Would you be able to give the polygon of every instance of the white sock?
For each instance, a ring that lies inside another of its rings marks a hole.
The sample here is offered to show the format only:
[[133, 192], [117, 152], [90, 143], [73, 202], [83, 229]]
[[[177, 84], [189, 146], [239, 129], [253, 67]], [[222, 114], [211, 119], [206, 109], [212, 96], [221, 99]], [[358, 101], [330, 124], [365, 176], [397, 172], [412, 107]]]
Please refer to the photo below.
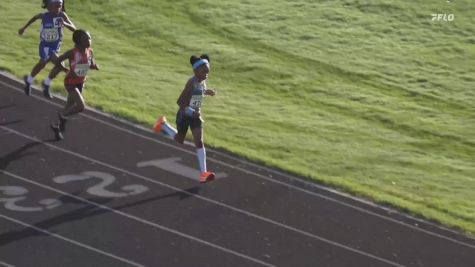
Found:
[[48, 76], [44, 81], [44, 83], [46, 86], [50, 86], [52, 81], [52, 78], [51, 80]]
[[199, 163], [200, 167], [201, 173], [203, 173], [207, 171], [206, 164], [206, 152], [204, 147], [200, 148], [199, 148], [196, 150]]
[[174, 139], [175, 135], [177, 134], [177, 130], [172, 127], [172, 126], [167, 123], [164, 123], [162, 126], [162, 130], [166, 132], [165, 133], [173, 139]]
[[33, 84], [34, 79], [35, 78], [30, 75], [32, 74], [29, 74], [27, 78], [27, 82], [31, 84], [32, 82]]

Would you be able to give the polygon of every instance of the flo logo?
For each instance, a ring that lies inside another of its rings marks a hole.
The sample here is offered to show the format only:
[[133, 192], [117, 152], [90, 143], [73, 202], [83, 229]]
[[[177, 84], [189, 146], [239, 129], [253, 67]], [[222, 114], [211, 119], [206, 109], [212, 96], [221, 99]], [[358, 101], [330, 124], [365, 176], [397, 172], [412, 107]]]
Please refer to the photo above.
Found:
[[431, 14], [432, 18], [432, 21], [440, 21], [449, 22], [454, 21], [455, 17], [454, 14]]

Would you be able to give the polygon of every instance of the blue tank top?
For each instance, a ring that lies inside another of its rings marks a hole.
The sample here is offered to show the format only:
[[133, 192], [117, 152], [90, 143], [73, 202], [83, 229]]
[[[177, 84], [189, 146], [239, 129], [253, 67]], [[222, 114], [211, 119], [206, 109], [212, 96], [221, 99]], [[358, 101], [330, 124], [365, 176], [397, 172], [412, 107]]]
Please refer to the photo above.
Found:
[[189, 106], [193, 108], [201, 108], [204, 96], [204, 93], [207, 87], [205, 81], [199, 82], [198, 83], [196, 78], [194, 78], [193, 86], [192, 90], [192, 94]]
[[57, 15], [53, 15], [52, 13], [48, 12], [47, 12], [43, 14], [42, 21], [42, 26], [40, 34], [41, 41], [44, 42], [49, 43], [62, 42], [63, 38], [63, 29], [64, 27], [62, 23], [62, 12]]

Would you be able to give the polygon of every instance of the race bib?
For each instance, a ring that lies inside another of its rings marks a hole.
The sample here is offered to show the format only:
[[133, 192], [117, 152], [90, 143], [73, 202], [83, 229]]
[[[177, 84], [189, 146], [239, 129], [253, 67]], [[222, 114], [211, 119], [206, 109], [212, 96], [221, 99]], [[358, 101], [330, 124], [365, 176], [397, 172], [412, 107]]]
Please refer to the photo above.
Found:
[[74, 69], [74, 73], [79, 77], [84, 77], [86, 76], [89, 69], [89, 64], [77, 64]]
[[53, 23], [54, 27], [59, 28], [61, 28], [63, 24], [63, 19], [60, 17], [56, 17], [54, 18], [53, 19]]
[[43, 29], [42, 34], [42, 39], [47, 42], [55, 42], [59, 40], [59, 34], [58, 29], [54, 28], [49, 28], [47, 29]]
[[191, 99], [190, 104], [189, 106], [193, 108], [200, 108], [202, 104], [203, 99], [203, 95], [192, 95]]

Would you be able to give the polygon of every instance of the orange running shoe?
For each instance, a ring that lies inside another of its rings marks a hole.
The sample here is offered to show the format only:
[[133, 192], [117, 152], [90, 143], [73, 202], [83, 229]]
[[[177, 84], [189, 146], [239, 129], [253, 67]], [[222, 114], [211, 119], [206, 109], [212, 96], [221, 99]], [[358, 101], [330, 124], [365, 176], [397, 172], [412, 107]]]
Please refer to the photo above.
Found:
[[154, 128], [153, 128], [156, 133], [161, 133], [162, 129], [162, 125], [167, 122], [166, 117], [164, 116], [160, 116], [155, 125]]
[[215, 179], [215, 173], [213, 172], [207, 172], [209, 171], [205, 172], [200, 175], [200, 180], [199, 178], [200, 183], [204, 183], [212, 181]]

